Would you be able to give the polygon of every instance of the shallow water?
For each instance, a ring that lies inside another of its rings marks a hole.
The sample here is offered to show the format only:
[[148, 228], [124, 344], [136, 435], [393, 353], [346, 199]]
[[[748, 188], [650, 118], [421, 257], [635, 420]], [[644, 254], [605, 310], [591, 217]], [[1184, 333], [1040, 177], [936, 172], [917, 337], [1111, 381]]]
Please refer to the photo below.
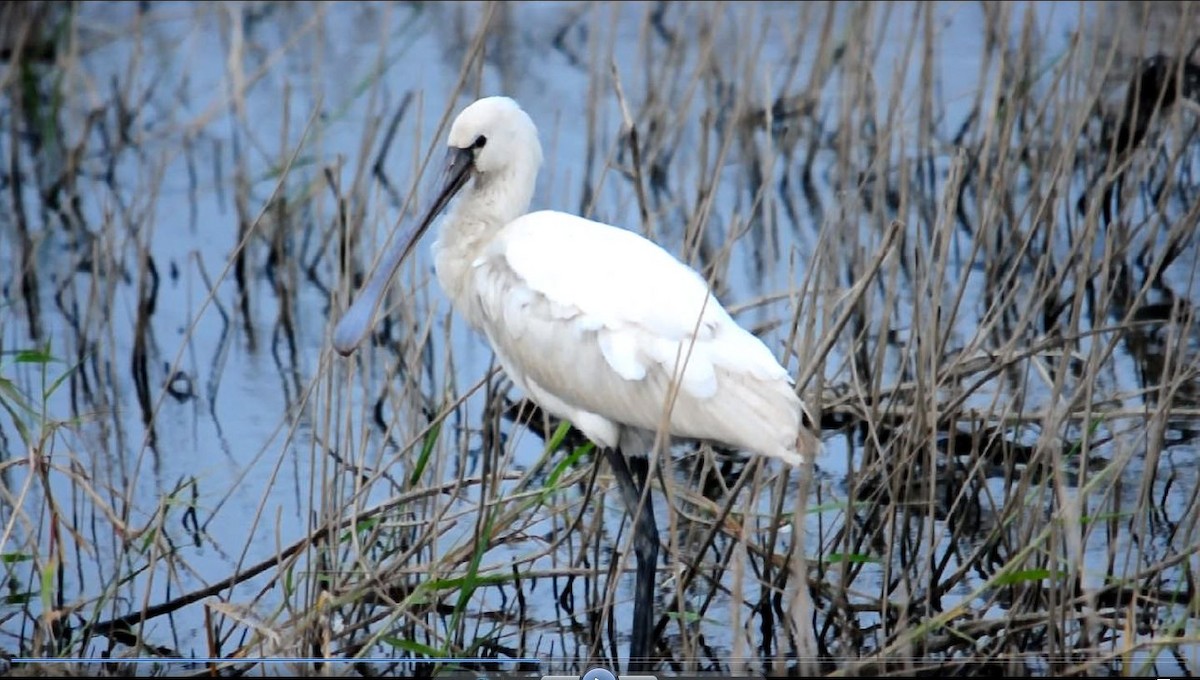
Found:
[[[352, 361], [335, 358], [327, 339], [352, 287], [337, 267], [337, 194], [360, 223], [367, 258], [387, 239], [413, 186], [418, 206], [429, 183], [415, 168], [431, 146], [440, 146], [439, 118], [475, 98], [470, 88], [452, 99], [453, 84], [485, 7], [473, 4], [163, 4], [142, 13], [134, 3], [85, 3], [79, 7], [79, 54], [60, 117], [67, 148], [84, 139], [87, 153], [75, 161], [18, 144], [23, 166], [54, 169], [79, 161], [78, 205], [65, 214], [48, 207], [30, 179], [22, 194], [35, 235], [41, 337], [33, 337], [18, 282], [15, 226], [1, 217], [5, 351], [44, 343], [67, 363], [48, 366], [51, 379], [79, 360], [81, 368], [44, 401], [47, 415], [81, 420], [76, 430], [56, 430], [51, 459], [62, 468], [51, 480], [55, 504], [95, 552], [65, 551], [68, 597], [88, 608], [105, 592], [101, 621], [214, 583], [298, 540], [358, 491], [355, 474], [338, 473], [326, 446], [348, 463], [403, 478], [414, 470], [424, 408], [441, 408], [444, 395], [463, 395], [485, 376], [493, 361], [486, 344], [453, 315], [430, 275], [429, 238], [392, 287], [417, 291], [388, 340], [402, 349], [415, 332], [431, 336], [423, 365], [399, 368], [393, 346], [364, 350]], [[609, 51], [631, 105], [640, 108], [652, 93], [682, 120], [669, 165], [676, 203], [667, 200], [651, 234], [673, 252], [684, 252], [683, 224], [707, 162], [697, 112], [721, 96], [681, 79], [661, 92], [654, 71], [673, 57], [681, 73], [700, 72], [700, 48], [665, 49], [666, 37], [653, 38], [655, 4], [519, 3], [499, 10], [501, 27], [489, 36], [478, 94], [502, 92], [517, 98], [540, 126], [547, 155], [534, 205], [577, 212], [637, 230], [641, 222], [633, 185], [605, 166], [619, 145], [621, 110], [607, 76]], [[813, 158], [822, 212], [802, 210], [789, 221], [777, 199], [731, 251], [721, 296], [729, 305], [792, 288], [825, 228], [870, 249], [880, 244], [878, 221], [848, 207], [831, 144]], [[824, 19], [788, 2], [669, 10], [662, 22], [685, 43], [712, 29], [713, 64], [754, 101], [768, 103], [778, 94], [793, 56], [803, 72], [815, 59], [814, 29], [798, 22]], [[975, 4], [952, 4], [935, 11], [943, 134], [961, 128], [975, 90], [996, 85], [980, 68], [982, 13]], [[481, 389], [447, 420], [423, 483], [448, 482], [484, 474]], [[910, 33], [924, 26], [913, 5], [865, 12], [865, 23], [880, 47], [875, 58], [879, 119], [890, 119], [895, 80], [915, 81], [918, 65], [895, 74]], [[569, 669], [586, 639], [556, 630], [564, 586], [590, 601], [584, 582], [529, 584], [529, 617], [542, 621], [522, 650]], [[719, 174], [707, 236], [718, 249], [753, 210], [752, 173], [734, 154]], [[1184, 436], [1158, 460], [1162, 513], [1178, 523], [1197, 487], [1195, 451]], [[4, 484], [26, 514], [3, 508], [10, 545], [24, 547], [48, 501], [23, 466], [9, 466]], [[191, 606], [147, 626], [146, 640], [190, 655], [208, 653], [202, 609]], [[1013, 13], [1015, 37], [1025, 11], [1036, 12], [1047, 54], [1057, 53], [1093, 8], [1036, 2]], [[861, 452], [834, 434], [817, 468], [822, 502], [843, 498]], [[126, 538], [174, 556], [119, 583], [106, 582], [104, 564], [126, 559]], [[721, 594], [702, 622], [708, 657], [723, 659], [732, 651], [727, 594]], [[1137, 360], [1122, 346], [1097, 389], [1127, 396], [1145, 384]], [[442, 509], [457, 512], [477, 506], [480, 489], [469, 485], [442, 501], [405, 505], [402, 517], [420, 525]], [[516, 473], [535, 467], [544, 444], [507, 422], [508, 466]], [[1198, 298], [1194, 243], [1163, 276], [1176, 296]], [[255, 617], [274, 618], [272, 597], [257, 599], [270, 573], [221, 592], [222, 601], [254, 604]], [[42, 393], [41, 365], [3, 363], [4, 375], [26, 394]], [[533, 539], [486, 550], [484, 568], [525, 559], [541, 548]], [[472, 546], [477, 528], [472, 517], [454, 523], [437, 541], [441, 552]], [[901, 96], [892, 141], [917, 138], [917, 103]], [[126, 121], [107, 107], [86, 135], [83, 120], [115, 90], [137, 105]], [[384, 131], [403, 106], [384, 165], [390, 189], [370, 173]], [[749, 327], [787, 316], [788, 299], [737, 315]], [[564, 514], [539, 513], [521, 531], [529, 538], [561, 531]], [[507, 608], [504, 588], [486, 588], [470, 600], [475, 613]], [[238, 286], [232, 253], [261, 210], [264, 217], [246, 241], [246, 286]], [[355, 502], [361, 510], [394, 497], [397, 489], [376, 479]], [[844, 516], [835, 511], [810, 515], [809, 536], [829, 536]], [[28, 455], [8, 418], [4, 420], [4, 460], [17, 461]], [[835, 120], [842, 88], [835, 74], [816, 98]], [[66, 468], [86, 477], [119, 523], [70, 482]], [[531, 561], [530, 569], [558, 569], [577, 546]], [[629, 619], [631, 578], [618, 590], [617, 629]], [[1147, 526], [1155, 550], [1173, 551], [1169, 527]], [[979, 315], [959, 314], [951, 337], [971, 338]], [[153, 310], [139, 346], [138, 307], [153, 287]], [[148, 405], [139, 403], [135, 378], [138, 356], [145, 356]], [[38, 590], [36, 573], [14, 568], [15, 591]], [[858, 29], [849, 10], [838, 12], [830, 30], [841, 34]], [[604, 540], [612, 540], [623, 508], [612, 498]], [[1090, 542], [1083, 560], [1103, 564], [1110, 547]], [[987, 279], [973, 269], [966, 295], [983, 297]], [[950, 252], [969, 252], [971, 234], [956, 230]], [[762, 336], [773, 349], [782, 346], [788, 329], [775, 327]], [[1123, 473], [1136, 490], [1143, 462], [1135, 458]], [[847, 356], [840, 342], [828, 358], [831, 373]], [[979, 597], [966, 591], [947, 594], [946, 606]], [[968, 403], [987, 409], [994, 394], [984, 390]], [[385, 437], [371, 412], [382, 397], [380, 418], [391, 428]], [[950, 166], [949, 152], [931, 160], [940, 174]], [[29, 637], [18, 616], [4, 632]], [[395, 379], [399, 369], [421, 386], [417, 391]], [[660, 528], [672, 517], [657, 497]], [[380, 130], [365, 150], [364, 129]], [[748, 575], [746, 599], [759, 587]], [[769, 169], [777, 182], [787, 164]]]

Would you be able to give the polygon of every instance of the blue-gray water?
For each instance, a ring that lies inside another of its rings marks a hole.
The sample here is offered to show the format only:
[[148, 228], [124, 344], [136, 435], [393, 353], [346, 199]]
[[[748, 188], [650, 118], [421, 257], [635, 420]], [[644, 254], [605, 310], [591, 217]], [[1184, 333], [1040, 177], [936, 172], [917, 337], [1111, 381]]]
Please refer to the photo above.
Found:
[[[104, 620], [212, 584], [298, 540], [355, 492], [355, 476], [342, 474], [335, 490], [328, 446], [350, 463], [407, 476], [416, 456], [406, 445], [424, 423], [420, 409], [475, 386], [493, 364], [487, 345], [454, 316], [430, 275], [429, 238], [393, 286], [418, 288], [412, 326], [391, 328], [393, 342], [416, 330], [431, 337], [423, 400], [395, 381], [395, 353], [366, 349], [352, 362], [334, 356], [327, 338], [352, 286], [338, 276], [338, 194], [369, 245], [386, 240], [411, 189], [428, 187], [414, 170], [430, 148], [442, 146], [440, 121], [482, 93], [515, 96], [538, 123], [547, 155], [534, 205], [579, 213], [640, 231], [637, 197], [631, 183], [607, 167], [619, 147], [622, 116], [609, 74], [610, 58], [632, 107], [649, 101], [674, 109], [680, 136], [667, 143], [675, 202], [654, 221], [653, 236], [674, 252], [683, 252], [682, 226], [701, 182], [701, 110], [720, 110], [719, 97], [746, 97], [763, 105], [802, 88], [786, 81], [794, 58], [802, 74], [812, 67], [824, 10], [783, 3], [667, 7], [662, 23], [692, 46], [671, 51], [656, 37], [655, 4], [520, 3], [498, 9], [498, 28], [489, 35], [478, 89], [452, 93], [485, 5], [426, 3], [313, 4], [191, 3], [153, 5], [144, 13], [133, 3], [82, 3], [60, 119], [66, 148], [86, 149], [78, 159], [16, 145], [21, 164], [50, 173], [79, 162], [78, 204], [63, 212], [45, 207], [33, 176], [21, 187], [36, 245], [42, 337], [33, 339], [19, 281], [15, 218], [0, 216], [3, 349], [8, 352], [43, 344], [68, 363], [48, 366], [50, 381], [79, 360], [87, 381], [74, 377], [45, 398], [46, 418], [73, 421], [68, 429], [30, 418], [54, 469], [49, 475], [67, 567], [64, 589], [82, 616]], [[773, 204], [772, 238], [757, 230], [733, 245], [722, 297], [732, 305], [793, 288], [823, 229], [849, 228], [868, 250], [879, 242], [871, 220], [852, 210], [830, 169], [835, 163], [833, 144], [815, 154], [816, 184], [827, 212], [787, 223]], [[840, 7], [830, 30], [841, 36], [860, 29], [879, 49], [872, 62], [880, 120], [896, 115], [889, 143], [917, 140], [919, 62], [903, 56], [924, 20], [915, 5], [900, 4], [864, 12], [865, 27], [852, 23], [853, 8]], [[945, 4], [935, 10], [940, 130], [947, 138], [964, 123], [976, 89], [995, 87], [995, 70], [980, 74], [984, 17], [977, 4]], [[5, 554], [13, 555], [13, 593], [41, 592], [37, 574], [21, 568], [30, 541], [50, 555], [45, 488], [23, 463], [29, 452], [7, 416], [3, 420]], [[482, 393], [476, 393], [447, 422], [425, 482], [480, 475]], [[719, 174], [708, 229], [718, 248], [752, 211], [747, 167], [734, 154]], [[1025, 12], [1035, 12], [1046, 54], [1056, 55], [1096, 11], [1089, 5], [1034, 3], [1013, 11], [1012, 40], [1016, 41]], [[132, 370], [143, 254], [154, 259], [157, 287], [145, 353], [153, 429], [146, 428]], [[145, 627], [146, 641], [188, 653], [206, 654], [203, 609], [193, 605]], [[1176, 481], [1160, 491], [1166, 515], [1185, 513], [1196, 488], [1195, 450], [1186, 445], [1166, 449], [1161, 461]], [[831, 436], [816, 477], [825, 502], [842, 497], [855, 464], [842, 436]], [[1096, 389], [1124, 397], [1133, 409], [1143, 377], [1123, 349]], [[261, 577], [220, 594], [271, 621], [286, 621]], [[256, 223], [245, 245], [252, 328], [243, 328], [232, 260], [244, 224]], [[44, 392], [40, 364], [14, 364], [6, 354], [0, 374], [27, 396]], [[1197, 300], [1194, 243], [1164, 275], [1176, 293]], [[385, 160], [391, 192], [370, 174], [384, 131], [403, 101], [406, 107]], [[129, 540], [151, 566], [118, 583], [106, 582]], [[707, 641], [719, 655], [731, 648], [721, 599], [708, 613]], [[408, 507], [408, 521], [427, 521], [435, 508], [467, 509], [479, 496], [472, 486], [453, 501]], [[438, 541], [445, 552], [472, 545], [475, 517], [463, 516]], [[511, 464], [518, 473], [538, 460], [541, 441], [514, 434]], [[838, 73], [815, 94], [817, 106], [836, 122], [843, 92]], [[534, 541], [488, 550], [483, 566], [497, 567], [537, 551]], [[541, 655], [573, 658], [572, 638], [542, 629]], [[781, 317], [790, 305], [786, 299], [737, 315], [749, 327]], [[695, 91], [705, 69], [720, 69], [739, 92]], [[530, 595], [532, 615], [553, 624], [555, 611], [547, 584]], [[362, 509], [394, 497], [395, 487], [377, 480], [356, 503]], [[126, 121], [109, 107], [87, 128], [85, 118], [115, 94], [133, 106]], [[390, 443], [371, 422], [373, 403], [385, 393]], [[829, 355], [830, 380], [844, 380], [845, 343]], [[971, 338], [979, 315], [956, 316], [955, 338]], [[476, 612], [499, 606], [501, 595], [489, 589], [471, 600]], [[627, 622], [631, 580], [618, 593], [618, 629]], [[524, 533], [535, 537], [562, 522], [536, 516]], [[662, 90], [657, 71], [668, 67], [688, 75]], [[983, 296], [984, 279], [977, 271], [967, 277], [967, 297]], [[0, 626], [9, 636], [32, 634], [20, 617]], [[277, 268], [268, 253], [276, 237], [290, 256]], [[969, 252], [970, 235], [956, 230], [951, 253]], [[279, 323], [285, 311], [296, 331], [293, 353]], [[778, 349], [788, 329], [773, 327], [763, 338]], [[967, 405], [990, 408], [993, 394], [984, 390]], [[83, 495], [71, 476], [85, 477], [98, 496]], [[1106, 550], [1096, 541], [1087, 558], [1102, 566]], [[951, 161], [948, 146], [932, 163], [943, 174]], [[1137, 459], [1122, 473], [1136, 482], [1141, 473]], [[812, 515], [809, 534], [832, 531]], [[361, 145], [370, 126], [379, 126], [370, 148]], [[277, 190], [278, 170], [290, 163], [287, 179]], [[544, 556], [532, 566], [547, 569], [558, 563]], [[250, 187], [239, 207], [238, 183]], [[660, 528], [669, 515], [659, 498]], [[167, 386], [191, 390], [177, 399]], [[1054, 406], [1027, 402], [1029, 412]], [[623, 508], [609, 503], [614, 523]], [[175, 551], [168, 562], [154, 551]]]

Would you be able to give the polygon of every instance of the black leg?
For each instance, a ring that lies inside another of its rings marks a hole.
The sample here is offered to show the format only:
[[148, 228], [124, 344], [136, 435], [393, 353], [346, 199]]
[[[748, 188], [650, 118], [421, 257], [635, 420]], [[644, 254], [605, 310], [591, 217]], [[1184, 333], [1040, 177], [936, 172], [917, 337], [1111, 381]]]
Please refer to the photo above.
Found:
[[634, 520], [634, 549], [637, 563], [634, 608], [629, 670], [635, 672], [651, 670], [653, 666], [651, 662], [653, 621], [653, 598], [659, 546], [659, 538], [652, 506], [649, 498], [641, 505], [642, 486], [634, 478], [622, 452], [614, 448], [605, 447], [605, 454], [620, 487], [628, 512]]

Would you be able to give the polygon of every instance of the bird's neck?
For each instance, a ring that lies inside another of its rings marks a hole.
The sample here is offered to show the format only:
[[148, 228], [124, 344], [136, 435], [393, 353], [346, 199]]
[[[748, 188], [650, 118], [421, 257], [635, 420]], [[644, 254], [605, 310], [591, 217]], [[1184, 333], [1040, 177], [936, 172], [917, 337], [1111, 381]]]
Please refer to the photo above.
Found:
[[477, 175], [441, 224], [438, 240], [434, 245], [435, 265], [439, 282], [458, 310], [474, 325], [478, 325], [477, 314], [472, 305], [473, 296], [470, 291], [470, 274], [473, 264], [484, 252], [503, 227], [528, 211], [536, 183], [536, 168], [531, 172], [492, 176]]
[[455, 216], [460, 221], [488, 223], [498, 227], [505, 225], [528, 211], [536, 185], [537, 167], [531, 164], [519, 163], [502, 175], [479, 174], [474, 177], [463, 198], [455, 208]]

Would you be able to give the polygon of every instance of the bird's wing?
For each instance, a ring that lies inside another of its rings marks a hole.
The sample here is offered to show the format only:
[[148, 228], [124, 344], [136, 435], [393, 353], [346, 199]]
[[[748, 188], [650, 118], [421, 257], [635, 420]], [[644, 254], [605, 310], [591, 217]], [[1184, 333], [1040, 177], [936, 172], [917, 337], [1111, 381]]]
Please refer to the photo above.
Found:
[[487, 335], [500, 352], [525, 354], [531, 362], [541, 355], [547, 360], [572, 342], [596, 344], [606, 366], [624, 381], [642, 381], [651, 371], [666, 369], [693, 398], [705, 399], [717, 393], [717, 369], [765, 380], [789, 380], [785, 370], [760, 340], [737, 325], [717, 301], [700, 275], [656, 244], [632, 232], [565, 213], [543, 210], [520, 217], [504, 227], [485, 253], [474, 264], [480, 298]]

